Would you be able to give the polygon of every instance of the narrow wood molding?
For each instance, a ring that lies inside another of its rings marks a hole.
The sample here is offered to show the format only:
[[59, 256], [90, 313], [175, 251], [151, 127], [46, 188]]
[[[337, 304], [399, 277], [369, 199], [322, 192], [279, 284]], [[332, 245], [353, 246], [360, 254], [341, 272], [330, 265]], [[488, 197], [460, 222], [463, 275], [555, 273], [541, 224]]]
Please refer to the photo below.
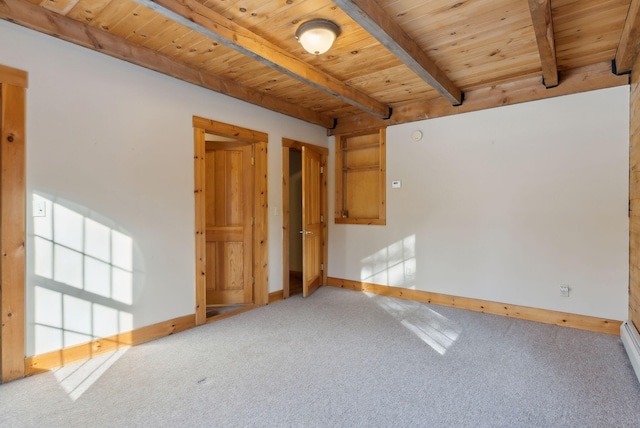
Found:
[[203, 128], [195, 126], [195, 117], [194, 120], [194, 201], [195, 223], [195, 295], [196, 299], [195, 306], [195, 324], [200, 325], [206, 323], [206, 191], [205, 131]]
[[[290, 151], [292, 147], [288, 145], [293, 140], [287, 140], [283, 137], [282, 142], [282, 231], [282, 284], [283, 290], [282, 300], [290, 297], [290, 277], [288, 273], [290, 269], [290, 238], [291, 234], [290, 215], [291, 215], [290, 206]], [[271, 303], [271, 294], [270, 299], [269, 303]]]
[[255, 183], [254, 187], [255, 215], [256, 222], [254, 228], [254, 270], [255, 280], [254, 293], [255, 304], [259, 306], [266, 305], [268, 301], [268, 229], [269, 222], [268, 213], [268, 142], [265, 140], [255, 144]]
[[185, 316], [144, 327], [128, 332], [93, 341], [83, 344], [26, 358], [24, 362], [24, 371], [27, 376], [47, 371], [70, 364], [88, 359], [106, 353], [133, 346], [176, 333], [195, 327], [195, 315]]
[[255, 309], [259, 306], [252, 303], [252, 305], [246, 305], [246, 306], [217, 315], [211, 317], [206, 320], [207, 324], [214, 322], [245, 312]]
[[296, 150], [301, 151], [302, 147], [306, 147], [312, 150], [322, 154], [328, 156], [329, 152], [328, 148], [311, 144], [296, 140], [287, 138], [282, 138], [282, 147], [292, 148]]
[[374, 0], [333, 0], [339, 7], [397, 57], [407, 66], [438, 92], [453, 105], [461, 105], [463, 100], [461, 91], [433, 61], [426, 54], [414, 39], [409, 36], [392, 17], [388, 15], [380, 5]]
[[381, 118], [389, 117], [390, 113], [389, 107], [315, 67], [301, 60], [292, 54], [219, 14], [195, 0], [134, 0], [137, 2], [178, 23], [221, 44], [302, 82], [314, 88], [329, 94], [362, 110]]
[[[25, 249], [26, 227], [26, 143], [25, 131], [26, 74], [24, 76], [23, 87], [7, 83], [0, 83], [0, 380], [4, 383], [24, 376], [25, 337]], [[10, 81], [15, 82], [14, 78], [22, 73], [11, 73]]]
[[268, 141], [268, 134], [250, 129], [209, 119], [196, 116], [192, 118], [193, 128], [200, 128], [207, 132], [215, 134], [215, 135], [234, 139], [240, 141], [251, 143], [264, 142]]
[[204, 72], [172, 58], [99, 29], [51, 11], [25, 0], [0, 0], [0, 18], [26, 27], [129, 62], [244, 101], [327, 128], [333, 127], [333, 118], [315, 111], [301, 107], [211, 73]]
[[579, 329], [615, 335], [619, 335], [622, 321], [606, 319], [588, 316], [502, 303], [435, 293], [425, 291], [394, 287], [363, 282], [329, 277], [328, 282], [329, 286], [405, 299], [485, 313]]
[[541, 61], [542, 72], [544, 80], [544, 85], [548, 88], [554, 87], [558, 85], [558, 72], [555, 45], [555, 39], [552, 20], [551, 0], [529, 0], [529, 6]]
[[24, 71], [9, 67], [8, 66], [0, 65], [0, 83], [3, 83], [18, 87], [24, 88], [28, 88], [28, 73]]
[[638, 41], [640, 37], [640, 0], [631, 0], [629, 11], [627, 16], [614, 61], [617, 74], [622, 74], [630, 72], [638, 54]]
[[441, 98], [411, 102], [394, 106], [394, 113], [390, 119], [382, 120], [366, 114], [360, 114], [339, 118], [335, 128], [328, 130], [329, 135], [357, 132], [362, 132], [387, 126], [480, 110], [508, 105], [607, 88], [625, 85], [629, 85], [629, 75], [618, 76], [612, 73], [611, 63], [605, 62], [561, 72], [559, 85], [553, 88], [545, 88], [538, 77], [532, 77], [520, 80], [497, 84], [490, 87], [465, 92], [465, 103], [460, 106], [452, 106]]
[[269, 297], [268, 304], [271, 304], [279, 301], [284, 300], [284, 295], [283, 290], [273, 292], [269, 293]]

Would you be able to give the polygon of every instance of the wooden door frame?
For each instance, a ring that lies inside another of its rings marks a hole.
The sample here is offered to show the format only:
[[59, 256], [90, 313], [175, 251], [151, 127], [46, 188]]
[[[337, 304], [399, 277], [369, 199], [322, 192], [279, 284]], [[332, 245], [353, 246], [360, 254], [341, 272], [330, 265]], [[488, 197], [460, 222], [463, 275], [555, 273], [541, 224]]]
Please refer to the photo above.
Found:
[[25, 128], [26, 116], [25, 101], [28, 84], [28, 73], [0, 65], [0, 255], [0, 331], [0, 378], [3, 383], [24, 377], [25, 367], [25, 250], [26, 225], [26, 185]]
[[254, 174], [254, 215], [255, 221], [253, 241], [253, 274], [255, 279], [254, 288], [254, 305], [261, 306], [268, 304], [268, 229], [267, 156], [268, 134], [216, 121], [194, 116], [193, 120], [194, 134], [194, 187], [195, 209], [195, 252], [196, 258], [195, 271], [196, 275], [195, 282], [195, 324], [200, 325], [207, 322], [206, 313], [206, 221], [205, 214], [206, 210], [205, 193], [205, 134], [208, 133], [252, 144], [254, 148], [255, 169]]
[[282, 160], [283, 182], [282, 197], [283, 205], [282, 209], [283, 225], [283, 291], [283, 299], [287, 299], [290, 295], [289, 265], [290, 249], [289, 241], [290, 237], [290, 209], [289, 186], [290, 150], [302, 151], [302, 147], [305, 147], [321, 154], [321, 164], [324, 169], [322, 180], [322, 192], [321, 199], [323, 220], [322, 245], [322, 262], [324, 266], [322, 277], [322, 285], [327, 285], [328, 259], [328, 200], [327, 177], [328, 175], [327, 166], [329, 150], [327, 148], [287, 138], [282, 138]]

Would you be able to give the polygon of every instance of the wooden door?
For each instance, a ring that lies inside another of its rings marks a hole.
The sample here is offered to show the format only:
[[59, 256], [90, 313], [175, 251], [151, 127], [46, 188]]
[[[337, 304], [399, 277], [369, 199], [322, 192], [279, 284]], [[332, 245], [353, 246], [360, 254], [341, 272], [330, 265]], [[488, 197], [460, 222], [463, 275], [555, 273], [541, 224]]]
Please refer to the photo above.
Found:
[[206, 142], [205, 162], [206, 166], [206, 299], [206, 305], [228, 305], [253, 303], [253, 270], [252, 266], [253, 256], [253, 215], [254, 209], [253, 192], [254, 174], [252, 162], [253, 145], [222, 142]]
[[303, 146], [302, 151], [302, 207], [303, 261], [303, 294], [305, 298], [321, 285], [323, 276], [323, 241], [323, 230], [322, 183], [322, 158], [321, 154]]

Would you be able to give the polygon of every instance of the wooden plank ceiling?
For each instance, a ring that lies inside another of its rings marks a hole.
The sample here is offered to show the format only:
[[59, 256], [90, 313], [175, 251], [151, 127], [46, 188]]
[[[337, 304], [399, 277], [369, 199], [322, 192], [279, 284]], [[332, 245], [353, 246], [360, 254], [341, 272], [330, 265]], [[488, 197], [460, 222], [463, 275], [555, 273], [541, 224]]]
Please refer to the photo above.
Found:
[[[328, 128], [330, 133], [347, 132], [629, 83], [628, 74], [638, 53], [640, 0], [335, 0], [38, 0], [0, 0], [0, 17], [4, 19], [231, 96]], [[342, 30], [332, 49], [317, 57], [306, 52], [293, 36], [299, 24], [315, 18], [330, 19]]]

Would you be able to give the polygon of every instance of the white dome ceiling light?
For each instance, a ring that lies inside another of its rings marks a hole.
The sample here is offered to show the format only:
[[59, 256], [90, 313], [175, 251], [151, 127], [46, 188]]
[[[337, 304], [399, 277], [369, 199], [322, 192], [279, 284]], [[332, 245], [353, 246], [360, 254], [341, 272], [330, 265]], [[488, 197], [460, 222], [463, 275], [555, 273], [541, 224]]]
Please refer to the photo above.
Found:
[[299, 26], [296, 32], [295, 37], [302, 45], [305, 50], [311, 54], [318, 55], [325, 53], [329, 50], [340, 32], [339, 27], [334, 23], [328, 20], [322, 19], [315, 19], [304, 23]]

